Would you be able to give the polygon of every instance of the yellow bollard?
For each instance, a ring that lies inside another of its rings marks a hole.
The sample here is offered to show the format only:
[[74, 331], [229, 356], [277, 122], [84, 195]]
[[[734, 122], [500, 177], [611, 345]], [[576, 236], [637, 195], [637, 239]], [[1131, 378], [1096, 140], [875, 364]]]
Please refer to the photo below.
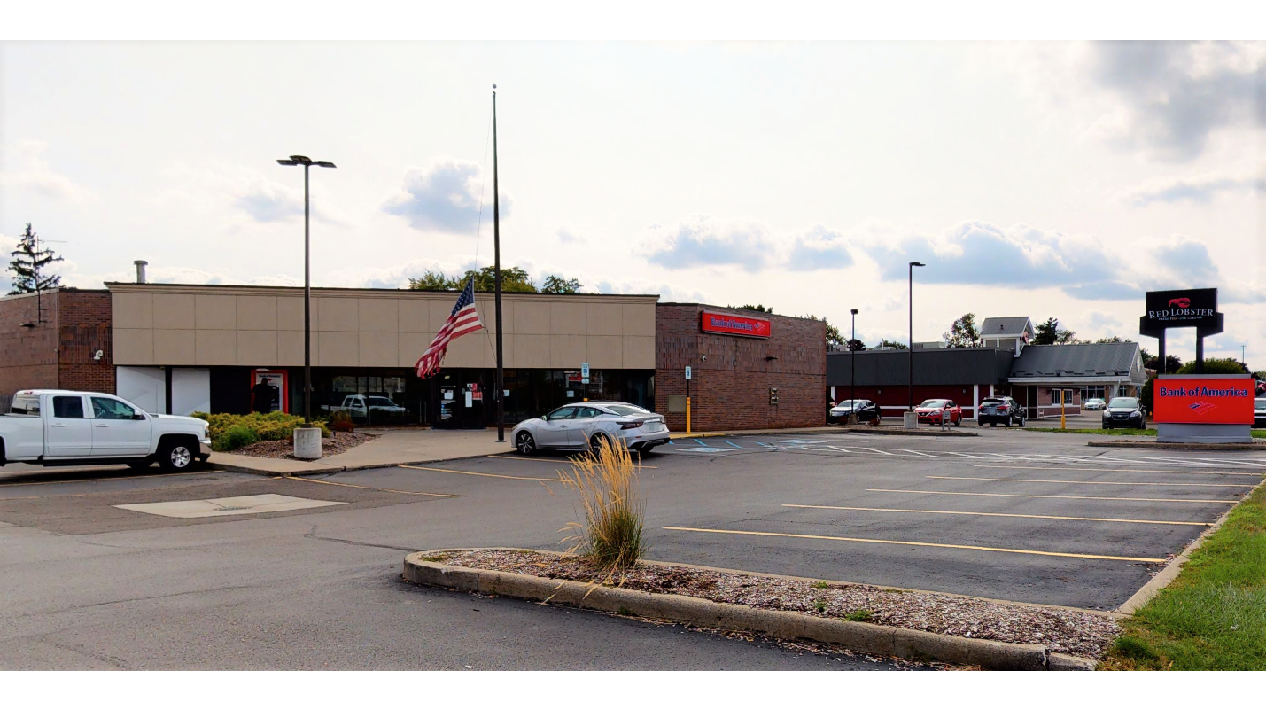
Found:
[[691, 435], [691, 417], [690, 402], [690, 398], [688, 395], [686, 398], [686, 433]]
[[1060, 426], [1061, 430], [1066, 429], [1065, 406], [1065, 392], [1062, 388], [1060, 391], [1061, 419], [1060, 420]]

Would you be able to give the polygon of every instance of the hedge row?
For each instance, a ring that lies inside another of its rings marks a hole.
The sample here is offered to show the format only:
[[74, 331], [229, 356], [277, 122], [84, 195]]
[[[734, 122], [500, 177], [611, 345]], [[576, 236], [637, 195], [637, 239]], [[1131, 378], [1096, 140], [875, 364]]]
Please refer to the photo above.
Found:
[[[202, 412], [191, 413], [191, 417], [200, 418], [208, 422], [213, 449], [217, 451], [235, 450], [258, 441], [270, 441], [291, 440], [293, 430], [303, 424], [303, 417], [296, 415], [292, 415], [279, 411], [267, 413], [252, 413], [245, 415], [222, 413], [211, 414]], [[321, 428], [323, 437], [330, 437], [330, 430], [324, 421], [316, 420], [313, 425]]]

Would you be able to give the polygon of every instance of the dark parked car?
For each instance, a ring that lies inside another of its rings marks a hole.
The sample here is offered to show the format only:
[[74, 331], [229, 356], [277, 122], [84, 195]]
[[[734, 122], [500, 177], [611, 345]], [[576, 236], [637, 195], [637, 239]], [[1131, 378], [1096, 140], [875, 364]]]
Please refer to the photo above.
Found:
[[988, 425], [995, 426], [1000, 423], [1009, 427], [1014, 424], [1022, 427], [1026, 421], [1023, 410], [1011, 396], [990, 396], [981, 401], [977, 418], [978, 426]]
[[859, 399], [855, 401], [843, 400], [828, 411], [828, 423], [847, 423], [848, 416], [853, 412], [855, 402], [858, 423], [869, 423], [881, 417], [879, 406], [872, 401]]
[[1259, 397], [1255, 399], [1255, 408], [1254, 427], [1266, 427], [1266, 398]]
[[921, 423], [925, 422], [930, 424], [941, 425], [945, 410], [949, 410], [949, 422], [956, 426], [961, 425], [962, 412], [960, 407], [954, 401], [946, 399], [928, 399], [916, 406], [917, 420]]
[[1137, 398], [1129, 397], [1115, 397], [1109, 402], [1102, 415], [1102, 428], [1107, 429], [1119, 427], [1143, 429], [1145, 425], [1145, 418]]

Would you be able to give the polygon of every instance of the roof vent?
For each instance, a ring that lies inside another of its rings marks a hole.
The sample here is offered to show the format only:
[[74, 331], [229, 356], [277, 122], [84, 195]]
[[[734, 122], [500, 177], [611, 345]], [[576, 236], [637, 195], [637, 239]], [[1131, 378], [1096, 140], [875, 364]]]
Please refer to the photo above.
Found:
[[136, 284], [146, 284], [146, 276], [145, 269], [148, 263], [143, 260], [137, 260], [134, 262], [136, 270]]

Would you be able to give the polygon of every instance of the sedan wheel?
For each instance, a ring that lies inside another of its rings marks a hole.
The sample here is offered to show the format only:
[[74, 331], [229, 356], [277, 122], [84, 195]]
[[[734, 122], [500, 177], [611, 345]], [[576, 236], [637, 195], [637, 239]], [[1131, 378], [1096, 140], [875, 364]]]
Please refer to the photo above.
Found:
[[522, 432], [517, 436], [516, 443], [516, 449], [521, 454], [527, 456], [533, 455], [536, 449], [534, 440], [531, 434], [526, 432]]
[[590, 450], [596, 454], [601, 448], [603, 442], [611, 443], [611, 437], [602, 433], [596, 433], [589, 439]]

